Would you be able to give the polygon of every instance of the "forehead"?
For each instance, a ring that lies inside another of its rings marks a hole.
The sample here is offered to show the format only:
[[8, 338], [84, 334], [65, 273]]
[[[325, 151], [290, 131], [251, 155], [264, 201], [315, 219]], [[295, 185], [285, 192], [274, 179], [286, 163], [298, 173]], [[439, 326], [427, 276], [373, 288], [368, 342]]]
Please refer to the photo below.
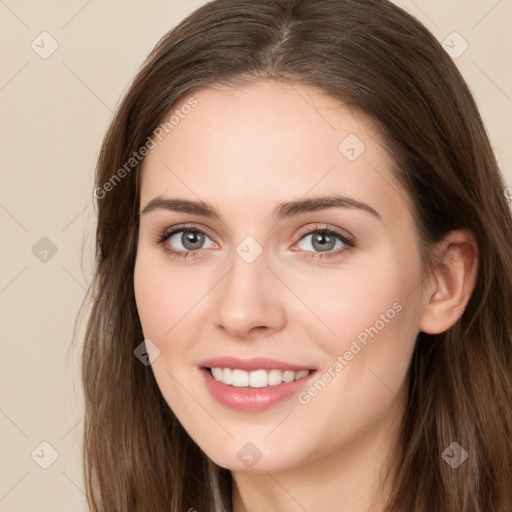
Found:
[[[330, 193], [358, 196], [362, 200], [369, 196], [382, 209], [390, 204], [400, 208], [400, 196], [405, 197], [390, 170], [392, 158], [385, 149], [374, 120], [313, 88], [270, 81], [261, 81], [253, 84], [235, 88], [216, 86], [200, 90], [191, 95], [197, 104], [191, 109], [183, 109], [178, 121], [156, 144], [143, 163], [141, 205], [159, 195], [181, 196], [225, 205], [245, 211], [250, 208], [262, 209], [266, 204], [270, 208], [278, 201], [300, 197]], [[172, 109], [180, 111], [179, 104]], [[187, 104], [189, 97], [180, 104]]]

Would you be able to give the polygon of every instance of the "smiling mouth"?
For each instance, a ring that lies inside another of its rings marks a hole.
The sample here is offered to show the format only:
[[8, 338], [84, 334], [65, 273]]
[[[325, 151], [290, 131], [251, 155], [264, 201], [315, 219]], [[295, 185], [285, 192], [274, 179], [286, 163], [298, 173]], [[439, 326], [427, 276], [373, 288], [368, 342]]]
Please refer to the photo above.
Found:
[[276, 386], [284, 383], [288, 383], [306, 378], [313, 370], [304, 370], [298, 371], [288, 370], [272, 369], [268, 370], [262, 369], [251, 371], [247, 371], [238, 369], [214, 367], [212, 368], [206, 368], [215, 380], [229, 386], [238, 387], [261, 388], [272, 386]]

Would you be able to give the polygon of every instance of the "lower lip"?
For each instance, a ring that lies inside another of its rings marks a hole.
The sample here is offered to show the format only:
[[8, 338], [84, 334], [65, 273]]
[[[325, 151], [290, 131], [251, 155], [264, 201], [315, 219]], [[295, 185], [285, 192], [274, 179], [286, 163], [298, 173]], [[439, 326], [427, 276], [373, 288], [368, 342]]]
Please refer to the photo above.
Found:
[[225, 384], [216, 380], [211, 374], [209, 369], [205, 368], [201, 369], [205, 383], [212, 396], [220, 403], [228, 407], [242, 411], [253, 412], [265, 410], [299, 393], [304, 387], [310, 383], [316, 372], [311, 370], [308, 376], [298, 380], [273, 386], [269, 386], [261, 388], [237, 387]]

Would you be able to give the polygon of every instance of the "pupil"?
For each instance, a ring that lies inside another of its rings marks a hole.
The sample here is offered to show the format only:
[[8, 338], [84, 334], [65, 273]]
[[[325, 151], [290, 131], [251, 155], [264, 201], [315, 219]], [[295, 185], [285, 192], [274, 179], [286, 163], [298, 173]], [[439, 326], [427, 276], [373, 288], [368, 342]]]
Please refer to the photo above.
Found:
[[184, 247], [188, 250], [195, 250], [200, 248], [203, 242], [204, 234], [197, 232], [189, 231], [182, 234], [182, 243]]
[[313, 237], [313, 246], [315, 246], [315, 242], [319, 242], [320, 246], [319, 247], [315, 247], [316, 249], [320, 249], [320, 251], [326, 251], [332, 249], [334, 246], [335, 242], [334, 238], [327, 234], [323, 233], [320, 233]]

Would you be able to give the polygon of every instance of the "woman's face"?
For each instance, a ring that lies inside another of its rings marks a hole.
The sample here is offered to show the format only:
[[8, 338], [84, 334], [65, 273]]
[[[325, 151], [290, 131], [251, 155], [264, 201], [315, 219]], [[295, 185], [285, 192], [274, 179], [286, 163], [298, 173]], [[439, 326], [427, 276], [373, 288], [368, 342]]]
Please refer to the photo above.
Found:
[[135, 291], [138, 310], [148, 348], [153, 357], [152, 370], [163, 397], [188, 433], [209, 457], [222, 467], [240, 471], [276, 471], [295, 467], [327, 456], [345, 458], [384, 446], [403, 410], [407, 371], [420, 323], [423, 299], [420, 295], [422, 276], [416, 231], [406, 196], [390, 172], [390, 158], [371, 119], [308, 87], [262, 81], [240, 88], [208, 88], [193, 94], [193, 108], [177, 108], [179, 115], [146, 157], [142, 174], [140, 228], [135, 274]]

